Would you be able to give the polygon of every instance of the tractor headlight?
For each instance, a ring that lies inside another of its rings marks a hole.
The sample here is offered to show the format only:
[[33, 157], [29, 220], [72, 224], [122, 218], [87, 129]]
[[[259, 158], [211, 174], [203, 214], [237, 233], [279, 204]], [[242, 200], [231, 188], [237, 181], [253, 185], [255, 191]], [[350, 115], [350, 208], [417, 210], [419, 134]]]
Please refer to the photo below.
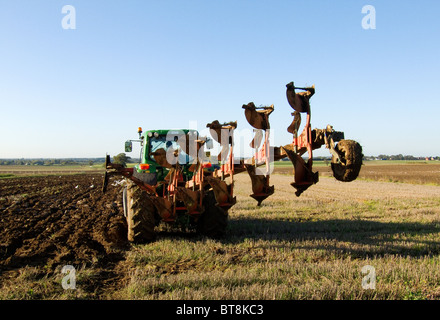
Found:
[[158, 138], [159, 137], [159, 133], [157, 132], [155, 132], [154, 135], [154, 137]]
[[153, 135], [153, 133], [152, 132], [148, 132], [148, 137], [150, 137], [150, 139]]

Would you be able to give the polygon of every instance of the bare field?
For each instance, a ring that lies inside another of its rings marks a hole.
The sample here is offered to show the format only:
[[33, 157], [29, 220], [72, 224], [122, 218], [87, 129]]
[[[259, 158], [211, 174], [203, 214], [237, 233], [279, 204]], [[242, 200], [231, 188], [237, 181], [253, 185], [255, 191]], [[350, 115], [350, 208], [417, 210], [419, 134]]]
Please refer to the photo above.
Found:
[[416, 163], [411, 163], [392, 165], [386, 165], [367, 162], [363, 167], [360, 174], [360, 179], [367, 179], [375, 181], [404, 182], [419, 184], [431, 184], [440, 186], [440, 162]]
[[[0, 179], [1, 252], [0, 261], [0, 299], [277, 299], [440, 299], [440, 187], [430, 182], [426, 184], [394, 183], [385, 181], [371, 181], [374, 175], [383, 176], [380, 166], [365, 165], [360, 173], [365, 177], [345, 184], [322, 174], [319, 182], [297, 198], [291, 185], [293, 177], [278, 173], [271, 177], [271, 183], [275, 185], [275, 194], [258, 207], [253, 199], [247, 196], [252, 192], [247, 174], [237, 174], [235, 190], [238, 202], [230, 211], [230, 222], [226, 237], [220, 240], [208, 239], [191, 233], [177, 232], [172, 233], [160, 232], [157, 240], [149, 244], [130, 245], [124, 239], [124, 225], [120, 200], [121, 187], [114, 179], [107, 195], [101, 195], [96, 183], [102, 176], [71, 175], [47, 178], [40, 177]], [[64, 290], [61, 285], [62, 277], [61, 269], [66, 263], [76, 267], [76, 289]], [[376, 289], [364, 289], [362, 267], [373, 266], [376, 273]], [[401, 172], [401, 165], [388, 166], [390, 172]], [[435, 166], [428, 164], [429, 170], [435, 170]]]
[[[440, 164], [438, 161], [428, 162], [392, 161], [366, 161], [363, 165], [359, 177], [359, 179], [390, 182], [401, 182], [419, 184], [427, 184], [440, 185]], [[286, 162], [275, 166], [274, 172], [281, 174], [292, 174], [293, 169], [291, 164]], [[326, 165], [320, 161], [314, 169], [315, 171], [319, 171], [320, 176], [332, 176], [330, 164]]]

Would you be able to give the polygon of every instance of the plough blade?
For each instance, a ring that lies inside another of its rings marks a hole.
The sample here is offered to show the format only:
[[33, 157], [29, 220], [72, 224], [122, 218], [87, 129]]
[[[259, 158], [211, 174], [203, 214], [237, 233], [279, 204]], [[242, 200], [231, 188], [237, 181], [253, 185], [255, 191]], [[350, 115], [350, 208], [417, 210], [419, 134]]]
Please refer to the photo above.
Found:
[[218, 120], [213, 121], [213, 122], [206, 125], [207, 128], [210, 128], [210, 133], [212, 138], [221, 145], [222, 149], [218, 156], [218, 161], [226, 161], [230, 150], [230, 146], [232, 143], [232, 136], [233, 132], [237, 127], [237, 121], [225, 123], [221, 124]]
[[[295, 87], [293, 82], [291, 82], [286, 85], [287, 89], [286, 94], [289, 105], [295, 110], [299, 112], [310, 112], [310, 107], [309, 100], [315, 92], [315, 86], [303, 88]], [[306, 91], [297, 93], [296, 94], [295, 89], [307, 90]]]
[[282, 148], [284, 152], [288, 157], [291, 161], [294, 167], [294, 182], [290, 184], [298, 191], [295, 192], [296, 196], [298, 196], [312, 185], [318, 182], [319, 178], [318, 172], [312, 172], [310, 162], [306, 163], [302, 157], [298, 154], [292, 150], [292, 145], [287, 145]]
[[[270, 127], [269, 116], [274, 110], [274, 105], [260, 107], [256, 107], [254, 103], [251, 102], [241, 107], [245, 110], [245, 116], [250, 125], [256, 129], [255, 134], [250, 146], [255, 149], [255, 154], [251, 159], [244, 164], [247, 171], [251, 179], [253, 192], [250, 196], [258, 202], [258, 206], [261, 206], [262, 201], [274, 193], [274, 186], [269, 186], [269, 179], [270, 175], [268, 171], [270, 159], [270, 147], [269, 143]], [[256, 173], [256, 167], [262, 165], [266, 165], [266, 171]]]
[[228, 143], [224, 143], [225, 145], [229, 143], [230, 131], [231, 131], [237, 128], [237, 121], [233, 122], [224, 123], [222, 124], [217, 120], [214, 121], [206, 125], [207, 128], [210, 128], [210, 133], [214, 140], [220, 144], [222, 145], [222, 142], [226, 139], [228, 139]]
[[251, 179], [252, 184], [252, 188], [253, 194], [249, 195], [253, 198], [258, 202], [258, 206], [260, 206], [263, 200], [264, 200], [268, 197], [274, 193], [274, 186], [269, 186], [269, 175], [265, 176], [266, 175], [256, 175], [256, 168], [254, 165], [244, 164]]
[[265, 130], [270, 128], [268, 117], [273, 111], [274, 110], [274, 106], [272, 105], [268, 107], [263, 107], [257, 108], [253, 102], [251, 102], [246, 105], [243, 105], [242, 108], [245, 109], [245, 116], [247, 120], [251, 126], [257, 129], [261, 129]]
[[104, 194], [107, 190], [107, 189], [109, 178], [108, 172], [106, 171], [104, 175], [103, 185], [102, 187], [102, 191]]
[[217, 202], [217, 206], [218, 206], [226, 210], [227, 210], [231, 207], [236, 203], [236, 197], [232, 197], [231, 194], [231, 189], [232, 185], [227, 186], [226, 182], [217, 178], [209, 177], [205, 177], [206, 180], [210, 185], [213, 189], [215, 198]]
[[158, 197], [149, 197], [149, 198], [153, 203], [157, 210], [159, 215], [165, 222], [170, 221], [174, 221], [175, 216], [174, 218], [173, 204], [171, 201], [166, 198]]
[[288, 132], [294, 134], [296, 134], [298, 131], [301, 124], [301, 117], [300, 112], [296, 111], [292, 113], [292, 116], [294, 116], [294, 118], [291, 124], [287, 129]]
[[202, 210], [200, 206], [200, 193], [199, 191], [195, 191], [182, 187], [177, 187], [176, 192], [176, 196], [178, 201], [183, 201], [185, 206], [186, 207], [189, 214], [197, 214], [202, 212]]

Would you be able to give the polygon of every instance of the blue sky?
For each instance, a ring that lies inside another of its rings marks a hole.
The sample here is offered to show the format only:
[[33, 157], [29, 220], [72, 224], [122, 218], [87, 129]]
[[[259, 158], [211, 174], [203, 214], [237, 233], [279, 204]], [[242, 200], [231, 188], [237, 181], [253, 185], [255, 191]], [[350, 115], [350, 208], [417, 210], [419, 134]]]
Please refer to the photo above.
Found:
[[[328, 124], [345, 133], [346, 138], [360, 142], [366, 155], [391, 154], [410, 154], [416, 156], [440, 155], [438, 136], [440, 116], [439, 78], [440, 34], [440, 1], [327, 1], [264, 1], [260, 0], [212, 1], [84, 1], [42, 1], [0, 0], [0, 158], [57, 157], [96, 157], [123, 152], [124, 140], [136, 138], [138, 125], [145, 129], [183, 128], [195, 123], [200, 131], [212, 120], [238, 121], [238, 129], [250, 129], [241, 106], [251, 101], [258, 105], [276, 105], [271, 117], [274, 145], [283, 145], [291, 142], [291, 136], [286, 130], [290, 123], [292, 110], [285, 97], [285, 85], [292, 80], [299, 86], [316, 84], [316, 93], [312, 99], [312, 128], [323, 128]], [[364, 5], [373, 5], [376, 10], [376, 29], [364, 30], [361, 25]], [[66, 15], [61, 12], [64, 5], [73, 5], [76, 11], [76, 30], [63, 30], [61, 22]], [[328, 155], [328, 150], [315, 151], [315, 155]]]

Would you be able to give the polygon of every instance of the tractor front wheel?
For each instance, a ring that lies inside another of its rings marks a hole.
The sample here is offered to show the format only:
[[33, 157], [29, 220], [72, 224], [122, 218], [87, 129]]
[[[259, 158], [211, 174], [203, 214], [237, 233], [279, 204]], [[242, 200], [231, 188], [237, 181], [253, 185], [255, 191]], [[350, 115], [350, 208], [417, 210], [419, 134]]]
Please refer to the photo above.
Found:
[[127, 179], [127, 185], [126, 190], [124, 190], [123, 198], [124, 206], [124, 214], [126, 217], [128, 228], [128, 233], [127, 237], [130, 242], [144, 242], [153, 241], [155, 238], [155, 207], [148, 197], [149, 197], [147, 193], [130, 180]]
[[339, 159], [333, 155], [332, 160], [331, 167], [335, 178], [340, 181], [347, 182], [353, 181], [357, 178], [361, 168], [363, 155], [362, 152], [362, 148], [359, 143], [353, 140], [342, 140], [336, 145], [335, 149], [339, 156]]

